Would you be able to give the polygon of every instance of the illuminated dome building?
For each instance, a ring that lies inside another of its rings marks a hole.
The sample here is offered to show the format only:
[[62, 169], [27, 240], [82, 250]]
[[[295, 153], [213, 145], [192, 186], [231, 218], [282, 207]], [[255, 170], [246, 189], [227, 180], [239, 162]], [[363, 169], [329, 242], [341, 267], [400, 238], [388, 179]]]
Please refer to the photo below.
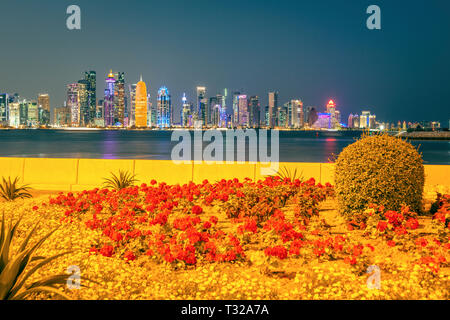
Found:
[[136, 86], [135, 101], [135, 124], [137, 128], [142, 128], [147, 127], [147, 108], [148, 104], [147, 97], [147, 90], [145, 82], [142, 81], [142, 75], [141, 78], [139, 82], [138, 82]]

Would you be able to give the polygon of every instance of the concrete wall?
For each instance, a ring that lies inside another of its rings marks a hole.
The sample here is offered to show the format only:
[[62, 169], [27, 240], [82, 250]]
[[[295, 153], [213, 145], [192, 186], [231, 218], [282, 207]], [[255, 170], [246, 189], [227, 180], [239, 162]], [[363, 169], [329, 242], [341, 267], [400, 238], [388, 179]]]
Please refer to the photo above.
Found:
[[[109, 177], [111, 172], [116, 173], [120, 170], [125, 170], [137, 175], [138, 183], [148, 183], [153, 179], [159, 182], [165, 182], [169, 184], [182, 184], [192, 181], [199, 183], [206, 179], [213, 182], [223, 179], [237, 178], [241, 180], [247, 177], [254, 180], [263, 179], [260, 168], [266, 166], [262, 163], [224, 164], [215, 164], [192, 162], [188, 164], [177, 165], [170, 161], [144, 160], [114, 160], [92, 159], [59, 159], [27, 158], [0, 158], [0, 177], [20, 177], [22, 183], [29, 184], [36, 190], [80, 191], [100, 187], [103, 183], [103, 178]], [[287, 167], [292, 173], [296, 169], [297, 175], [307, 179], [313, 177], [319, 182], [324, 183], [328, 182], [333, 183], [333, 164], [323, 163], [279, 163], [280, 168]], [[427, 165], [425, 168], [427, 185], [450, 185], [450, 166], [440, 165]]]

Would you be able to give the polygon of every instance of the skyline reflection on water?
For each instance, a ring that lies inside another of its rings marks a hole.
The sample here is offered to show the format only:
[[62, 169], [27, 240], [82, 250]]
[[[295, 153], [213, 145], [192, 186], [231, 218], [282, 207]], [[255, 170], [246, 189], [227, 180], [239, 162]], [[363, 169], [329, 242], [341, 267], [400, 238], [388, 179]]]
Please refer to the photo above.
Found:
[[[96, 131], [42, 130], [0, 130], [0, 157], [70, 158], [126, 159], [137, 159], [170, 160], [173, 146], [178, 143], [171, 141], [171, 131], [127, 131], [123, 130], [111, 131], [104, 130]], [[279, 153], [281, 162], [328, 162], [344, 148], [355, 141], [362, 133], [353, 131], [327, 132], [303, 131], [279, 131]], [[419, 151], [422, 152], [425, 164], [437, 164], [450, 165], [450, 141], [412, 140], [412, 144], [420, 147]], [[223, 131], [224, 145], [226, 131]], [[250, 152], [258, 152], [251, 148]], [[204, 147], [210, 143], [205, 142]], [[246, 158], [248, 159], [248, 148]], [[268, 136], [270, 142], [270, 132]]]

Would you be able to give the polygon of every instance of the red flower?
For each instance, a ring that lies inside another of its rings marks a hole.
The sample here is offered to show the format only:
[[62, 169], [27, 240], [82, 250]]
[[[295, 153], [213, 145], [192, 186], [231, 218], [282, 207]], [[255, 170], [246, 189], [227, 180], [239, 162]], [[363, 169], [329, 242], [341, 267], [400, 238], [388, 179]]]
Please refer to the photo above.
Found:
[[377, 227], [378, 231], [380, 232], [384, 232], [386, 229], [388, 225], [387, 221], [379, 221]]
[[132, 261], [136, 259], [136, 257], [132, 251], [127, 251], [124, 255], [125, 260], [130, 261]]
[[203, 211], [202, 207], [201, 207], [197, 205], [195, 205], [192, 209], [192, 213], [197, 215], [201, 215], [199, 214], [203, 213]]
[[111, 257], [113, 254], [114, 250], [113, 246], [109, 245], [106, 245], [106, 244], [101, 248], [100, 253], [100, 254], [106, 257]]
[[414, 230], [418, 228], [419, 226], [418, 220], [413, 218], [411, 218], [407, 221], [406, 226], [408, 229], [412, 229]]
[[279, 258], [280, 259], [286, 259], [288, 254], [288, 252], [286, 248], [282, 246], [274, 246], [276, 247], [272, 247], [266, 248], [265, 253], [268, 256], [274, 256]]
[[388, 242], [387, 240], [387, 245], [391, 247], [394, 247], [396, 245], [395, 241], [391, 240], [389, 240]]
[[32, 210], [35, 211], [36, 211], [40, 208], [37, 206], [33, 206]]
[[418, 238], [416, 241], [416, 245], [421, 247], [425, 247], [429, 244], [428, 243], [427, 239], [423, 238]]

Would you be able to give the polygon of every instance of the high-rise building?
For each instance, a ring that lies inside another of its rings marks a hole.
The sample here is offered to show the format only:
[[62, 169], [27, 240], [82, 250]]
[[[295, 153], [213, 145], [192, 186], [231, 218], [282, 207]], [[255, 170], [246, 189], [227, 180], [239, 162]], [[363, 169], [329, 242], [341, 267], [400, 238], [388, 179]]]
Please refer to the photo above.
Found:
[[25, 98], [24, 100], [19, 100], [20, 110], [20, 124], [21, 126], [25, 126], [27, 125], [28, 117], [28, 103]]
[[306, 110], [305, 117], [306, 115], [305, 121], [308, 125], [309, 128], [312, 128], [314, 124], [318, 119], [317, 107], [309, 106], [306, 108]]
[[213, 126], [218, 127], [220, 124], [220, 116], [222, 99], [220, 95], [215, 96], [217, 97], [211, 97], [209, 101], [209, 112], [211, 119], [210, 124]]
[[193, 119], [192, 121], [193, 111], [192, 104], [188, 103], [187, 100], [186, 94], [184, 92], [182, 99], [181, 119], [181, 126], [184, 127], [189, 127], [193, 126]]
[[[162, 87], [158, 90], [157, 103], [157, 126], [160, 128], [171, 128], [173, 121], [172, 112], [171, 97], [169, 91], [166, 87]], [[206, 118], [202, 118], [202, 121], [205, 121]], [[203, 106], [206, 107], [206, 104]], [[206, 113], [203, 114], [206, 115]]]
[[48, 94], [39, 94], [38, 97], [38, 105], [39, 119], [39, 123], [42, 125], [49, 125], [50, 123], [50, 99]]
[[9, 124], [9, 105], [8, 107], [9, 101], [9, 95], [5, 93], [4, 94], [0, 94], [0, 125], [4, 126], [8, 126]]
[[106, 127], [115, 125], [114, 116], [114, 106], [115, 98], [114, 100], [115, 92], [115, 86], [116, 80], [112, 71], [113, 70], [111, 70], [106, 79], [106, 87], [104, 97], [104, 122]]
[[157, 125], [157, 109], [153, 104], [151, 100], [151, 96], [149, 92], [147, 96], [148, 106], [148, 113], [147, 111], [148, 117], [147, 122], [149, 127], [156, 127]]
[[268, 126], [271, 128], [273, 128], [277, 122], [276, 118], [276, 114], [278, 110], [278, 92], [274, 91], [270, 92], [269, 93], [269, 111], [268, 109], [269, 116], [269, 122]]
[[289, 127], [300, 128], [304, 126], [303, 101], [299, 100], [292, 100], [286, 104], [287, 111], [288, 117], [288, 125]]
[[362, 113], [359, 119], [360, 128], [363, 129], [370, 128], [370, 111], [362, 111]]
[[27, 125], [30, 127], [34, 127], [39, 125], [39, 114], [38, 105], [37, 101], [33, 100], [35, 101], [28, 101], [27, 106]]
[[125, 116], [125, 78], [123, 72], [117, 72], [113, 74], [116, 81], [114, 91], [114, 125], [124, 126]]
[[77, 83], [74, 83], [67, 85], [67, 106], [70, 110], [71, 116], [71, 126], [79, 126], [80, 124], [80, 113], [79, 92], [79, 84]]
[[[331, 128], [335, 129], [340, 127], [340, 123], [338, 118], [337, 117], [336, 112], [337, 112], [335, 103], [333, 100], [329, 100], [329, 101], [326, 107], [326, 113], [329, 113], [331, 118]], [[340, 116], [340, 113], [339, 114]]]
[[251, 96], [249, 100], [249, 126], [253, 128], [258, 128], [260, 125], [260, 114], [261, 114], [259, 98], [258, 96]]
[[143, 128], [148, 126], [147, 120], [148, 116], [147, 117], [148, 102], [147, 89], [146, 85], [143, 81], [141, 75], [140, 81], [136, 84], [135, 99], [135, 124], [137, 128]]
[[97, 102], [96, 95], [96, 72], [94, 71], [88, 71], [90, 72], [85, 72], [85, 76], [84, 80], [86, 80], [88, 84], [87, 86], [88, 98], [88, 118], [89, 122], [93, 122], [96, 115]]
[[54, 113], [54, 124], [57, 126], [70, 126], [71, 124], [71, 114], [70, 109], [66, 106], [62, 106], [64, 107], [59, 107], [55, 108]]
[[225, 87], [224, 92], [224, 93], [222, 96], [221, 108], [220, 117], [220, 122], [219, 127], [226, 128], [227, 126], [227, 103], [228, 91]]
[[287, 128], [289, 124], [288, 121], [288, 109], [286, 105], [282, 106], [279, 106], [277, 109], [276, 115], [275, 119], [276, 119], [275, 125], [280, 128]]
[[129, 99], [130, 103], [129, 114], [129, 126], [135, 126], [135, 106], [136, 94], [136, 90], [137, 84], [130, 84], [129, 87]]
[[353, 123], [354, 115], [351, 113], [350, 113], [348, 118], [347, 127], [349, 128], [353, 128]]
[[78, 81], [78, 89], [79, 117], [79, 122], [80, 126], [85, 127], [89, 125], [90, 121], [90, 116], [89, 95], [88, 91], [89, 83], [87, 80], [82, 80]]
[[238, 122], [239, 126], [244, 127], [250, 126], [249, 125], [249, 121], [248, 100], [247, 95], [242, 95], [238, 96]]
[[49, 112], [50, 112], [50, 99], [48, 94], [39, 94], [38, 97], [38, 104], [40, 108]]
[[11, 102], [13, 103], [9, 103], [9, 126], [13, 127], [17, 127], [16, 128], [20, 126], [20, 103], [18, 102]]
[[233, 127], [237, 127], [239, 124], [239, 96], [242, 94], [239, 92], [234, 92], [233, 95], [233, 103], [232, 107], [233, 107], [232, 121], [232, 125]]
[[267, 127], [269, 127], [270, 123], [270, 119], [269, 106], [266, 106], [264, 110], [264, 125]]
[[206, 87], [198, 87], [196, 88], [197, 96], [197, 110], [198, 120], [202, 122], [204, 126], [207, 126], [210, 120], [209, 118], [208, 105], [208, 101], [206, 95]]

